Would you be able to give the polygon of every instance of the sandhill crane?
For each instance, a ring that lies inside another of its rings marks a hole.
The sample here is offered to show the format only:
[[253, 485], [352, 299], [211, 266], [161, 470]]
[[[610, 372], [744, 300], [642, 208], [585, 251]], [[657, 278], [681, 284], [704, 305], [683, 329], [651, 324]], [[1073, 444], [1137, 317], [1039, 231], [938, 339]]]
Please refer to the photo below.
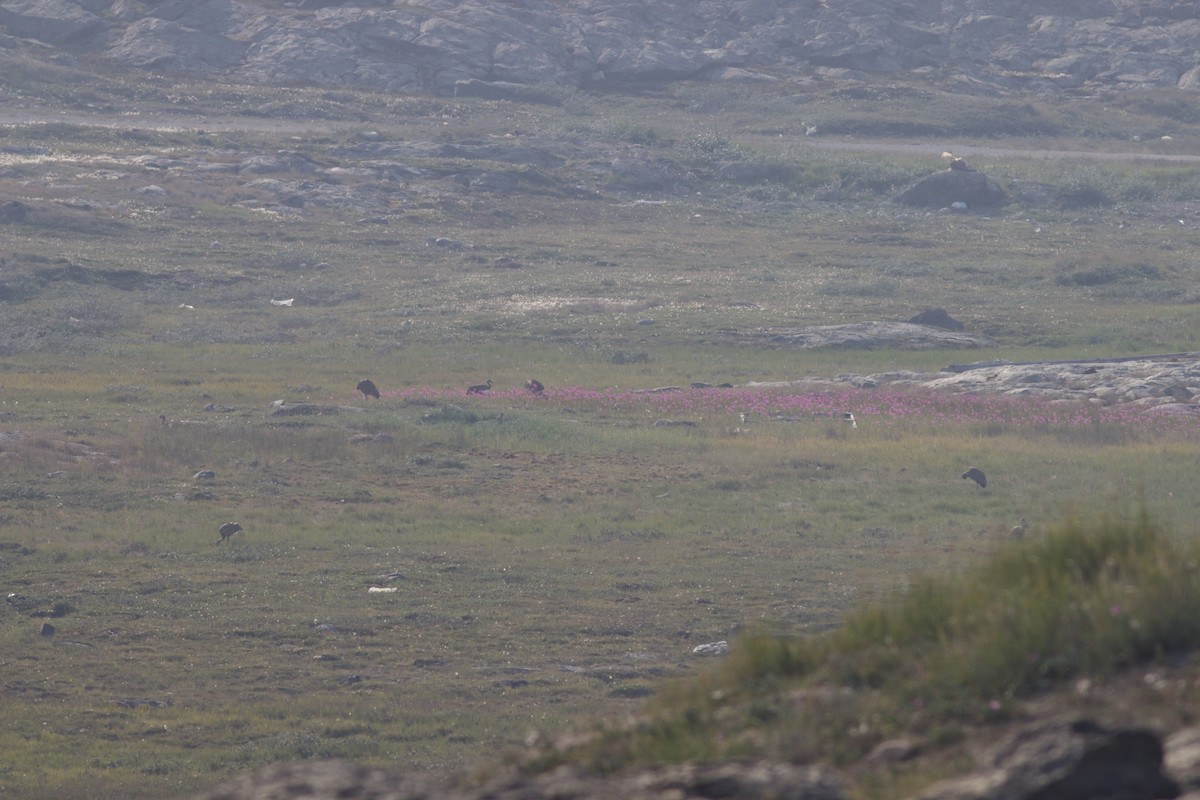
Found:
[[359, 381], [356, 387], [357, 391], [361, 392], [365, 397], [373, 397], [379, 400], [380, 396], [379, 391], [374, 383], [369, 379], [364, 379]]
[[483, 384], [479, 384], [470, 386], [466, 389], [467, 394], [482, 394], [490, 391], [492, 387], [492, 382], [490, 378]]
[[970, 467], [967, 471], [962, 474], [961, 478], [973, 480], [981, 489], [987, 487], [987, 478], [983, 471], [976, 467]]
[[528, 390], [533, 394], [540, 395], [544, 393], [545, 389], [544, 385], [540, 381], [531, 378], [530, 380], [526, 382], [525, 387]]
[[242, 526], [239, 523], [230, 521], [220, 526], [219, 531], [221, 538], [218, 543], [218, 544], [235, 534], [243, 530]]
[[1028, 524], [1026, 519], [1022, 517], [1019, 525], [1015, 526], [1010, 529], [1010, 536], [1016, 539], [1023, 538], [1027, 530]]

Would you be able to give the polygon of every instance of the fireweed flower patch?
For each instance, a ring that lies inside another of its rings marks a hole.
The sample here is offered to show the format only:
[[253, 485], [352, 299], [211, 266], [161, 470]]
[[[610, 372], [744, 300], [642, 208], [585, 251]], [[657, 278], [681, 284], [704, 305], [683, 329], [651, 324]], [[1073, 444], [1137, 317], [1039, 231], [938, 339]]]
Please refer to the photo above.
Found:
[[[1024, 397], [911, 390], [812, 390], [771, 387], [701, 388], [680, 387], [649, 391], [569, 386], [546, 389], [543, 395], [533, 396], [520, 386], [472, 396], [472, 402], [501, 402], [509, 406], [518, 401], [537, 407], [565, 406], [580, 410], [597, 410], [662, 417], [707, 419], [720, 418], [751, 422], [779, 419], [837, 419], [849, 412], [862, 424], [899, 431], [951, 427], [972, 429], [984, 433], [1006, 430], [1026, 433], [1119, 431], [1191, 436], [1200, 436], [1200, 413], [1184, 408], [1145, 407], [1132, 404], [1105, 406], [1089, 403]], [[466, 398], [465, 389], [423, 388], [387, 393], [385, 397], [420, 402], [452, 403]]]

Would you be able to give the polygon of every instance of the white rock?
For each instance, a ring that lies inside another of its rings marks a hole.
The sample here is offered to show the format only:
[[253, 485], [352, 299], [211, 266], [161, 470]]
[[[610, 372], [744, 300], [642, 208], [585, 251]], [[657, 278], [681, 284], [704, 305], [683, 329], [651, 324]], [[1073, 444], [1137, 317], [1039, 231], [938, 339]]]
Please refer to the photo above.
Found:
[[698, 645], [692, 649], [693, 654], [705, 656], [718, 656], [727, 654], [729, 647], [727, 641], [723, 640], [715, 642]]

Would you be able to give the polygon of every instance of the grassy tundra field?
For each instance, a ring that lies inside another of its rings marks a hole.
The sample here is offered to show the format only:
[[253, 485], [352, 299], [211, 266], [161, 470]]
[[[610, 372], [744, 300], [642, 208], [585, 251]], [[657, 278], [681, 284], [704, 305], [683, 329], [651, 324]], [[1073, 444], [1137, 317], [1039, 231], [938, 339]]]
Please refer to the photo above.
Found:
[[[1030, 548], [1056, 530], [1085, 550], [1092, 519], [1118, 553], [1184, 553], [1167, 561], [1193, 566], [1200, 431], [1195, 418], [905, 391], [745, 388], [744, 383], [919, 369], [981, 359], [1067, 359], [1200, 350], [1200, 116], [1176, 95], [1154, 93], [1052, 104], [948, 97], [919, 87], [888, 86], [869, 98], [832, 84], [800, 96], [694, 87], [564, 100], [559, 107], [96, 79], [85, 91], [50, 75], [14, 75], [0, 130], [0, 197], [25, 209], [0, 228], [0, 590], [11, 599], [0, 607], [0, 793], [17, 798], [162, 798], [186, 795], [246, 769], [281, 760], [335, 757], [402, 770], [441, 773], [485, 767], [539, 730], [550, 736], [604, 719], [618, 725], [647, 705], [691, 709], [706, 680], [753, 686], [765, 674], [810, 674], [825, 656], [800, 635], [840, 631], [848, 649], [899, 623], [846, 614], [888, 600], [922, 575], [957, 576], [1010, 551], [1009, 528], [1028, 518]], [[980, 351], [802, 350], [770, 343], [771, 330], [878, 319], [901, 320], [937, 306], [998, 343]], [[1062, 202], [957, 215], [904, 208], [891, 199], [908, 184], [945, 166], [941, 151], [966, 147], [973, 165], [1009, 187], [1036, 180], [1059, 188]], [[347, 154], [375, 142], [545, 144], [568, 156], [543, 168], [417, 150], [365, 178]], [[643, 757], [712, 757], [783, 745], [786, 735], [741, 736], [720, 753], [668, 724]], [[1044, 673], [1042, 679], [1106, 669], [1155, 650], [1141, 642]], [[907, 723], [884, 712], [870, 736], [827, 736], [830, 758], [845, 758]], [[774, 166], [769, 180], [729, 181], [717, 167], [730, 160]], [[735, 655], [715, 678], [695, 645], [734, 639]], [[932, 729], [977, 720], [972, 700], [954, 695]], [[605, 170], [625, 158], [670, 177], [644, 184]], [[588, 756], [603, 767], [634, 758], [617, 741]], [[1038, 682], [980, 687], [1003, 706]], [[986, 491], [958, 477], [972, 463], [988, 471]], [[849, 682], [893, 663], [876, 653]], [[471, 189], [483, 173], [514, 191]], [[379, 385], [378, 401], [354, 391], [364, 376]], [[217, 527], [231, 520], [244, 530], [221, 542]], [[759, 731], [774, 717], [749, 703]], [[465, 387], [491, 380], [492, 392], [468, 396]], [[522, 388], [533, 377], [548, 387], [539, 397]]]

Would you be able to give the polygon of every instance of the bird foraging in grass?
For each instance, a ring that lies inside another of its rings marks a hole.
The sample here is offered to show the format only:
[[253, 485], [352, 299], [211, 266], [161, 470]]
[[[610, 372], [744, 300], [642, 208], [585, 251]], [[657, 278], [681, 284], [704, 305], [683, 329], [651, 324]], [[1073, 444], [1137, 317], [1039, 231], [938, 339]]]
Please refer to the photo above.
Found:
[[1025, 518], [1022, 517], [1019, 525], [1015, 526], [1010, 529], [1010, 536], [1015, 539], [1019, 539], [1024, 537], [1027, 530], [1028, 524]]
[[218, 543], [219, 544], [243, 529], [239, 523], [230, 521], [220, 526], [219, 531], [221, 538]]
[[483, 394], [490, 391], [492, 387], [492, 382], [490, 378], [483, 384], [473, 385], [468, 387], [466, 391], [469, 394]]
[[971, 467], [960, 476], [964, 479], [969, 479], [975, 482], [981, 489], [986, 487], [988, 482], [986, 476], [982, 470], [976, 467]]
[[544, 393], [545, 389], [544, 385], [536, 379], [531, 378], [526, 383], [524, 387], [534, 395], [540, 395]]
[[369, 379], [363, 379], [357, 384], [356, 389], [366, 397], [380, 398], [380, 393], [375, 384]]

